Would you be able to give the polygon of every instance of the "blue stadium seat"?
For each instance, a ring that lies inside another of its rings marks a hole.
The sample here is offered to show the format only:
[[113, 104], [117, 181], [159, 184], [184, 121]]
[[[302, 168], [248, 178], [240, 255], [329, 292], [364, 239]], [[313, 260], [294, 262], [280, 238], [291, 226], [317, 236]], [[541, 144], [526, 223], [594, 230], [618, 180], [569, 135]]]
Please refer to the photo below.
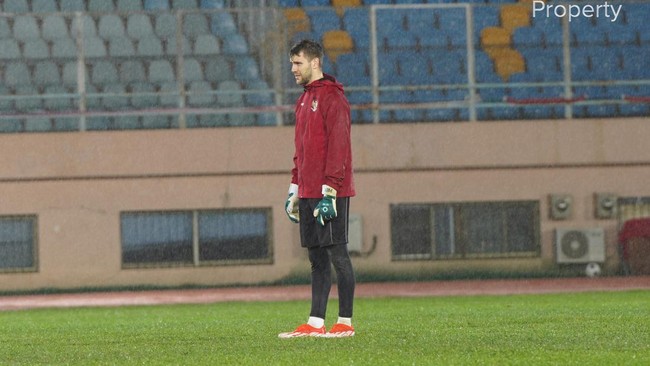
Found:
[[25, 132], [45, 132], [52, 131], [53, 127], [51, 119], [47, 117], [30, 117], [25, 119], [24, 128]]
[[337, 59], [337, 77], [347, 86], [367, 86], [371, 84], [369, 70], [368, 55], [356, 52], [358, 53], [353, 53], [340, 55]]
[[237, 60], [234, 64], [235, 68], [235, 77], [238, 81], [245, 82], [256, 80], [260, 78], [259, 68], [256, 61], [250, 56], [243, 56]]
[[184, 9], [188, 10], [197, 9], [198, 7], [198, 1], [196, 0], [171, 0], [172, 4], [171, 4], [173, 9]]
[[343, 19], [343, 30], [347, 31], [351, 36], [357, 49], [368, 48], [370, 43], [369, 18], [369, 13], [367, 8], [359, 7], [350, 7], [344, 9]]
[[205, 14], [199, 13], [186, 13], [183, 22], [183, 34], [192, 39], [194, 39], [200, 35], [205, 34], [209, 34], [210, 32], [208, 23], [208, 19]]
[[233, 80], [227, 80], [218, 84], [218, 90], [224, 92], [222, 91], [227, 91], [231, 93], [222, 93], [217, 96], [217, 102], [218, 106], [223, 107], [240, 107], [244, 105], [243, 96], [240, 91], [241, 91], [241, 85], [237, 82]]
[[149, 10], [168, 10], [169, 8], [169, 1], [167, 0], [144, 0], [144, 9], [148, 11]]
[[312, 27], [312, 31], [317, 39], [320, 40], [325, 32], [333, 30], [338, 30], [342, 29], [340, 18], [332, 7], [327, 8], [306, 8], [305, 11], [310, 20]]
[[233, 34], [223, 39], [224, 43], [223, 42], [222, 53], [230, 55], [240, 55], [248, 53], [248, 47], [245, 39], [239, 34]]
[[224, 0], [201, 0], [200, 3], [200, 8], [205, 9], [219, 9], [224, 8], [225, 4], [224, 5]]
[[220, 53], [220, 45], [219, 41], [217, 37], [211, 34], [201, 34], [195, 40], [193, 49], [194, 51], [194, 55], [211, 55]]
[[222, 38], [226, 37], [232, 34], [238, 33], [237, 28], [234, 22], [232, 15], [228, 12], [223, 11], [221, 12], [217, 12], [212, 14], [211, 19], [211, 32], [216, 35], [220, 36]]

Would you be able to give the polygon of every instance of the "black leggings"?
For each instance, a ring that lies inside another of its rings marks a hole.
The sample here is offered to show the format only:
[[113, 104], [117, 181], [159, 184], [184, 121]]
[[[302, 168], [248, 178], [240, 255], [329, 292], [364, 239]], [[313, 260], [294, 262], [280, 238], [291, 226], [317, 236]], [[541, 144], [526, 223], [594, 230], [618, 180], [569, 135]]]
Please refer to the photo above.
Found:
[[323, 247], [313, 247], [308, 249], [311, 266], [312, 290], [312, 303], [310, 315], [314, 317], [325, 318], [328, 299], [332, 283], [331, 270], [333, 264], [336, 273], [339, 298], [339, 316], [344, 317], [351, 318], [353, 313], [353, 305], [355, 285], [355, 277], [350, 258], [348, 254], [347, 244], [341, 244]]

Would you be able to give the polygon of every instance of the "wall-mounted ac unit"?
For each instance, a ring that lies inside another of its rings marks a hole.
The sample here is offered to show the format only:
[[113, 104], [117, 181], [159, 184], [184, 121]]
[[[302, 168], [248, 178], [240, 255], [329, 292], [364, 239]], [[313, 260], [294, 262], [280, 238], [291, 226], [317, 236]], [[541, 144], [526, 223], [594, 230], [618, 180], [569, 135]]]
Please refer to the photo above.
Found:
[[605, 249], [604, 230], [601, 228], [577, 229], [562, 229], [558, 228], [556, 231], [556, 257], [557, 263], [582, 263], [599, 262], [601, 263], [605, 261]]

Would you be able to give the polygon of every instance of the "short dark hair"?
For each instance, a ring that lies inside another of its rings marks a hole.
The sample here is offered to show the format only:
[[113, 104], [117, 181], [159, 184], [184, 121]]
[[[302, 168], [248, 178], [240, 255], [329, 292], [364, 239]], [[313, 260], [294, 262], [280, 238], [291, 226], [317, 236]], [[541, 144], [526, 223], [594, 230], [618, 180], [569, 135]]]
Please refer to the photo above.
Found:
[[323, 49], [321, 45], [317, 42], [308, 39], [304, 39], [293, 46], [290, 50], [290, 56], [296, 56], [303, 52], [304, 56], [309, 59], [318, 58], [322, 63], [323, 55]]

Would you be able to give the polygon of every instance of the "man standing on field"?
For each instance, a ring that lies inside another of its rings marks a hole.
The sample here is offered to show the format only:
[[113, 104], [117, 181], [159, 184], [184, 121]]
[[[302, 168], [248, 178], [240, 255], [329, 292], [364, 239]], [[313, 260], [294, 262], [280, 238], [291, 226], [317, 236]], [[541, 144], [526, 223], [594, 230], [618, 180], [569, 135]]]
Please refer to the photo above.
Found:
[[[350, 197], [355, 195], [351, 158], [350, 119], [350, 108], [340, 83], [322, 71], [323, 50], [320, 44], [306, 39], [293, 46], [290, 52], [291, 69], [297, 84], [304, 86], [304, 92], [296, 103], [295, 112], [296, 117], [294, 166], [288, 196], [285, 207], [290, 220], [300, 225], [301, 246], [307, 248], [311, 265], [312, 299], [310, 316], [307, 323], [290, 332], [278, 334], [280, 338], [312, 336], [339, 337], [354, 336], [354, 329], [351, 323], [354, 296], [355, 278], [347, 247]], [[327, 333], [324, 324], [331, 283], [331, 268], [333, 264], [336, 273], [339, 298], [339, 317], [337, 322]]]

